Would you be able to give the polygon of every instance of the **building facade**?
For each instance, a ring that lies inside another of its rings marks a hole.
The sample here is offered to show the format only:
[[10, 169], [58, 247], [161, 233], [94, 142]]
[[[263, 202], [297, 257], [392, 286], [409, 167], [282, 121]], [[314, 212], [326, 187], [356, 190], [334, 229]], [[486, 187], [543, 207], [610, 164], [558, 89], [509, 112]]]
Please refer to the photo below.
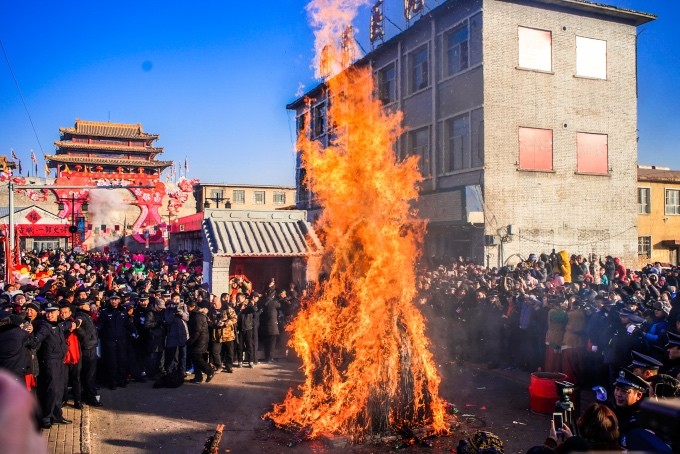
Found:
[[679, 258], [680, 242], [680, 172], [661, 167], [649, 166], [639, 166], [638, 171], [637, 199], [638, 205], [638, 267], [643, 267], [649, 263], [660, 262], [664, 264], [674, 266], [680, 264]]
[[[465, 256], [496, 267], [515, 257], [556, 249], [572, 253], [617, 255], [629, 263], [636, 263], [636, 218], [633, 194], [636, 183], [637, 144], [636, 27], [654, 19], [654, 15], [575, 0], [451, 0], [423, 15], [408, 29], [382, 44], [355, 64], [372, 66], [376, 82], [376, 94], [388, 109], [402, 110], [406, 130], [394, 148], [401, 158], [417, 154], [424, 179], [416, 206], [420, 216], [428, 220], [424, 257], [437, 261], [449, 261], [452, 257]], [[289, 105], [298, 117], [298, 134], [306, 123], [313, 138], [328, 144], [326, 117], [328, 95], [322, 84]], [[319, 208], [303, 182], [306, 170], [298, 165], [296, 172], [298, 208], [307, 209], [312, 217]]]

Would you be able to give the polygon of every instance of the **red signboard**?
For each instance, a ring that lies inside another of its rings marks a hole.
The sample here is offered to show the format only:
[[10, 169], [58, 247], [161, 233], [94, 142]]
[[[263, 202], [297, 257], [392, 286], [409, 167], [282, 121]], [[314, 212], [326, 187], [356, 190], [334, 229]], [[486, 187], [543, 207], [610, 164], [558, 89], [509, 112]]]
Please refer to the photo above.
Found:
[[18, 236], [25, 237], [70, 237], [71, 235], [68, 230], [69, 226], [68, 224], [20, 224], [15, 226], [15, 231]]

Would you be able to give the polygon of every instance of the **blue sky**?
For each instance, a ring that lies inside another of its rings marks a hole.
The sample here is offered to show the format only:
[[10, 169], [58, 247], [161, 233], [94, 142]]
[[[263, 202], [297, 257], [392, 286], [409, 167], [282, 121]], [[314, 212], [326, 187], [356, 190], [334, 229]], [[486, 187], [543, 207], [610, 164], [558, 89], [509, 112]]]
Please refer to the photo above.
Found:
[[[37, 131], [37, 140], [4, 59], [0, 54], [0, 154], [8, 154], [12, 147], [26, 166], [30, 163], [30, 149], [34, 149], [42, 166], [41, 146], [44, 153], [52, 153], [59, 128], [73, 126], [75, 119], [143, 124], [145, 131], [161, 135], [157, 144], [166, 149], [160, 159], [189, 162], [189, 176], [207, 182], [294, 185], [294, 116], [284, 108], [294, 98], [301, 85], [308, 89], [315, 85], [311, 64], [313, 53], [313, 34], [308, 24], [304, 0], [246, 2], [206, 1], [192, 3], [122, 0], [112, 3], [73, 1], [48, 2], [29, 0], [0, 2], [0, 35]], [[675, 151], [680, 141], [680, 90], [676, 90], [680, 50], [674, 27], [680, 17], [680, 2], [673, 0], [603, 0], [602, 3], [655, 13], [660, 19], [644, 26], [639, 39], [639, 162], [680, 168], [680, 154]], [[362, 46], [367, 49], [368, 8], [364, 8], [356, 22]], [[386, 0], [388, 17], [402, 26], [401, 0]], [[387, 25], [388, 37], [397, 32], [394, 26]], [[428, 0], [429, 6], [437, 6], [442, 0]]]

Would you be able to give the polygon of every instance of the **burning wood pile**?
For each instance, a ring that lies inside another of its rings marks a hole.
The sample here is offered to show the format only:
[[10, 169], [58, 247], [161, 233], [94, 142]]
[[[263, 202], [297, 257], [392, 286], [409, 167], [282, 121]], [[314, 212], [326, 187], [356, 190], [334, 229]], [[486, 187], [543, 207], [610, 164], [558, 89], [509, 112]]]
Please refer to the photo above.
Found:
[[[326, 433], [348, 436], [355, 441], [390, 435], [399, 436], [408, 443], [426, 443], [427, 435], [448, 433], [449, 427], [445, 414], [445, 403], [437, 396], [440, 379], [430, 351], [423, 317], [413, 303], [415, 294], [415, 263], [420, 254], [425, 227], [410, 207], [410, 202], [417, 198], [420, 177], [415, 156], [398, 163], [393, 146], [402, 132], [400, 112], [388, 112], [377, 98], [371, 69], [367, 67], [345, 69], [337, 72], [332, 68], [319, 68], [318, 74], [335, 74], [326, 83], [330, 101], [327, 116], [333, 138], [327, 148], [300, 133], [298, 145], [308, 177], [307, 181], [324, 210], [319, 225], [328, 255], [328, 277], [313, 301], [308, 301], [290, 327], [291, 342], [303, 362], [305, 381], [297, 390], [290, 390], [284, 401], [266, 415], [277, 427], [299, 430], [302, 438], [314, 438]], [[317, 31], [316, 48], [323, 49], [323, 56], [316, 59], [330, 65], [345, 60], [333, 44], [354, 16], [359, 0], [315, 0], [308, 7]]]

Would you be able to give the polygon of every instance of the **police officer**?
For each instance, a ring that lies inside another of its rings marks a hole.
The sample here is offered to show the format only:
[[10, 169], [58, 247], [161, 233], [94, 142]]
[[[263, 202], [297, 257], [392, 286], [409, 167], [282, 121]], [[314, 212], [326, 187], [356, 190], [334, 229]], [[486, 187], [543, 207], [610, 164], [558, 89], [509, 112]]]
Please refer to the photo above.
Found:
[[98, 407], [102, 406], [96, 386], [96, 381], [97, 355], [96, 350], [98, 343], [98, 335], [95, 323], [90, 314], [90, 303], [86, 300], [80, 299], [76, 301], [78, 305], [75, 315], [75, 320], [78, 328], [76, 332], [80, 343], [81, 353], [81, 382], [84, 400], [88, 405]]
[[668, 342], [666, 345], [666, 349], [668, 353], [668, 360], [664, 362], [663, 368], [661, 369], [662, 373], [672, 376], [674, 378], [679, 379], [680, 373], [680, 335], [669, 331], [667, 332]]
[[658, 374], [662, 363], [656, 359], [633, 350], [631, 353], [632, 363], [626, 368], [636, 375], [648, 381], [654, 376]]
[[639, 428], [641, 424], [640, 417], [640, 404], [645, 392], [649, 390], [649, 383], [631, 372], [627, 369], [621, 368], [614, 382], [614, 400], [612, 405], [612, 409], [616, 415], [619, 423], [620, 434], [624, 436], [633, 429]]
[[109, 305], [100, 312], [98, 320], [102, 351], [102, 357], [107, 374], [110, 389], [115, 390], [117, 386], [126, 387], [127, 383], [126, 379], [127, 365], [127, 339], [129, 335], [134, 329], [131, 319], [120, 306], [121, 299], [120, 295], [116, 293], [112, 293], [109, 297]]
[[53, 423], [62, 424], [71, 424], [71, 421], [63, 417], [61, 406], [63, 396], [65, 375], [64, 360], [67, 349], [63, 329], [75, 330], [76, 324], [72, 321], [68, 326], [58, 324], [59, 306], [48, 302], [44, 308], [45, 318], [38, 326], [33, 341], [40, 345], [38, 352], [38, 358], [40, 366], [40, 373], [38, 377], [38, 395], [42, 410], [42, 428], [49, 429]]

